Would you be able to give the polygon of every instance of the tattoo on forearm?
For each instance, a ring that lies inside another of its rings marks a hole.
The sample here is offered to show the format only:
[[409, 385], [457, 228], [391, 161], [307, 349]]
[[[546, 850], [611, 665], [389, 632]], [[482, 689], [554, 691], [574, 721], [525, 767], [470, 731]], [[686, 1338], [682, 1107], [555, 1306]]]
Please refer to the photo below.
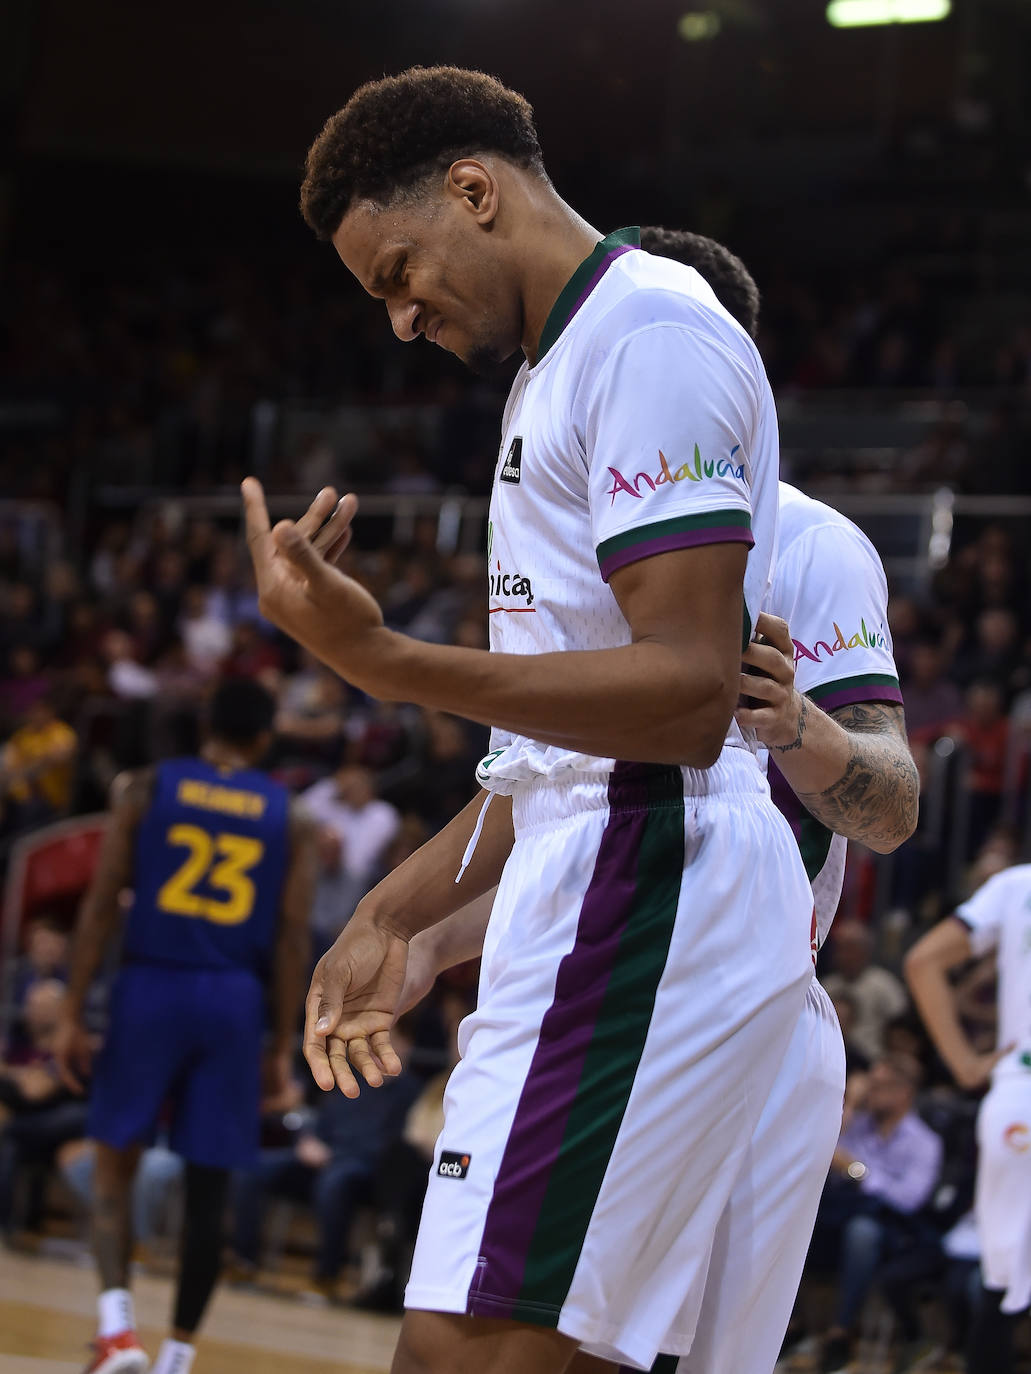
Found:
[[797, 727], [797, 734], [795, 740], [785, 746], [775, 745], [774, 747], [778, 753], [785, 753], [801, 748], [806, 728], [810, 706], [809, 699], [802, 695]]
[[912, 833], [917, 819], [919, 788], [917, 771], [906, 741], [904, 715], [901, 706], [873, 703], [862, 703], [843, 707], [831, 714], [852, 739], [853, 748], [843, 775], [834, 785], [820, 793], [800, 794], [800, 799], [813, 816], [838, 834], [880, 847], [898, 845]]

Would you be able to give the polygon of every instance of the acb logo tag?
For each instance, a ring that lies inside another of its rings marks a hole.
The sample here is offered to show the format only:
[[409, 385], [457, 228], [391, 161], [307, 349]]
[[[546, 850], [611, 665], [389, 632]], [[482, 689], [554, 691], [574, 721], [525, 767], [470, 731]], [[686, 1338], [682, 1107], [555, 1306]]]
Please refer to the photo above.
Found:
[[438, 1176], [464, 1179], [467, 1175], [471, 1157], [467, 1154], [442, 1150], [437, 1169]]

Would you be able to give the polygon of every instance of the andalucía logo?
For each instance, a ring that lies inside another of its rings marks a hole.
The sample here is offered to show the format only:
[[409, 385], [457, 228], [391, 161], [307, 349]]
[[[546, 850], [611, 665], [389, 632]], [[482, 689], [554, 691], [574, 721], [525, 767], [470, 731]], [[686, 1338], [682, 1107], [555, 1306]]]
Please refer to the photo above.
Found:
[[697, 442], [694, 446], [693, 461], [683, 463], [675, 471], [671, 469], [664, 453], [659, 449], [660, 470], [654, 475], [639, 471], [631, 481], [613, 466], [608, 468], [613, 478], [613, 484], [609, 492], [613, 505], [617, 495], [624, 493], [639, 500], [642, 496], [642, 484], [647, 490], [655, 491], [658, 487], [687, 480], [699, 482], [714, 476], [719, 478], [730, 477], [742, 481], [745, 468], [730, 461], [741, 446], [736, 444], [728, 457], [717, 460], [702, 459]]
[[803, 658], [813, 662], [821, 662], [837, 653], [856, 648], [887, 649], [887, 639], [883, 634], [866, 626], [865, 619], [861, 619], [859, 630], [847, 637], [836, 621], [832, 622], [835, 635], [833, 643], [825, 639], [816, 641], [811, 647], [806, 645], [797, 639], [793, 640], [795, 648], [794, 661], [796, 665]]

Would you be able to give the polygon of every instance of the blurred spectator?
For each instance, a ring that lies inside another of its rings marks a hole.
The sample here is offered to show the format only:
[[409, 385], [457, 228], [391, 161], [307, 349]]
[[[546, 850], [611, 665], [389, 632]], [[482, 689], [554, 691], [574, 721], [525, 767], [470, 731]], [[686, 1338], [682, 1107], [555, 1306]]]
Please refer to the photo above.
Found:
[[884, 1051], [884, 1034], [888, 1023], [908, 1010], [909, 1000], [901, 981], [886, 969], [873, 963], [874, 938], [870, 929], [858, 921], [846, 920], [835, 923], [830, 943], [831, 971], [821, 975], [821, 981], [833, 1001], [844, 991], [851, 997], [856, 1010], [851, 1035], [853, 1045], [872, 1062]]
[[45, 824], [65, 814], [71, 802], [75, 759], [78, 748], [78, 738], [73, 728], [58, 717], [51, 696], [45, 695], [37, 699], [26, 711], [22, 723], [10, 737], [0, 752], [0, 781], [3, 787], [3, 824], [5, 829], [18, 829]]
[[[325, 1299], [334, 1297], [336, 1281], [347, 1252], [350, 1229], [357, 1204], [369, 1192], [380, 1157], [400, 1135], [408, 1111], [419, 1090], [419, 1081], [406, 1071], [386, 1080], [380, 1089], [362, 1092], [352, 1100], [335, 1091], [323, 1097], [311, 1128], [302, 1132], [291, 1146], [263, 1151], [258, 1166], [237, 1176], [234, 1197], [235, 1226], [233, 1244], [237, 1278], [253, 1274], [259, 1266], [263, 1207], [267, 1197], [283, 1197], [313, 1206], [320, 1235], [314, 1273], [314, 1291]], [[393, 1043], [404, 1063], [408, 1058], [412, 1044], [403, 1018], [392, 1031]]]
[[932, 740], [938, 737], [961, 712], [963, 699], [958, 687], [945, 676], [944, 654], [939, 639], [926, 633], [911, 645], [908, 657], [908, 668], [903, 681], [907, 730], [911, 739]]
[[65, 992], [64, 984], [56, 979], [43, 979], [30, 985], [22, 1007], [27, 1042], [16, 1054], [17, 1062], [0, 1061], [0, 1234], [8, 1234], [18, 1219], [31, 1229], [39, 1224], [42, 1196], [38, 1171], [25, 1218], [16, 1217], [16, 1185], [22, 1171], [30, 1167], [36, 1170], [51, 1165], [56, 1151], [68, 1141], [82, 1138], [85, 1130], [86, 1104], [80, 1099], [73, 1099], [60, 1082], [51, 1050]]
[[16, 1014], [21, 1011], [30, 988], [40, 981], [51, 980], [66, 981], [69, 938], [68, 928], [54, 916], [44, 913], [32, 917], [25, 925], [23, 935], [24, 953], [15, 963], [10, 982], [13, 1004]]
[[828, 1374], [847, 1365], [855, 1326], [880, 1264], [916, 1247], [938, 1247], [938, 1235], [921, 1211], [930, 1199], [943, 1165], [942, 1139], [913, 1111], [920, 1075], [919, 1064], [902, 1054], [878, 1059], [867, 1077], [865, 1102], [841, 1136], [818, 1213], [807, 1269], [829, 1268], [837, 1277], [837, 1296], [833, 1322], [826, 1334], [821, 1369]]
[[322, 862], [311, 919], [316, 958], [320, 957], [349, 919], [357, 905], [381, 874], [385, 852], [399, 831], [401, 821], [397, 808], [377, 796], [374, 777], [368, 769], [346, 764], [331, 777], [314, 784], [301, 795], [307, 811], [320, 826], [320, 854]]
[[1005, 781], [1009, 738], [1009, 723], [1004, 711], [1004, 698], [1000, 686], [992, 680], [982, 680], [972, 684], [967, 690], [964, 713], [952, 724], [951, 731], [963, 741], [967, 751], [967, 768], [965, 783], [968, 794], [970, 813], [967, 844], [968, 856], [977, 851], [998, 819]]
[[199, 672], [209, 678], [215, 676], [229, 653], [232, 643], [232, 632], [225, 622], [209, 611], [207, 591], [202, 585], [191, 585], [186, 591], [178, 626], [188, 662]]

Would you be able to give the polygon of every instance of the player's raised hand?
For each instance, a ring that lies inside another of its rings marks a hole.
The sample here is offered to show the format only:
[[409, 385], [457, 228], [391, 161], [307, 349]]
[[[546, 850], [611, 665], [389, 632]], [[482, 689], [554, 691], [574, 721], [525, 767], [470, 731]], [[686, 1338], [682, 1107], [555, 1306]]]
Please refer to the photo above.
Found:
[[381, 1086], [385, 1077], [399, 1074], [402, 1066], [391, 1042], [390, 1031], [397, 1014], [404, 984], [408, 952], [408, 941], [381, 928], [357, 912], [315, 968], [305, 1010], [304, 1054], [318, 1086], [327, 1092], [336, 1085], [348, 1097], [358, 1096], [357, 1072], [371, 1088]]
[[263, 490], [256, 478], [248, 477], [242, 484], [247, 540], [255, 570], [260, 609], [265, 616], [343, 674], [364, 633], [382, 627], [382, 614], [373, 596], [334, 565], [350, 542], [352, 521], [357, 510], [357, 498], [350, 494], [340, 499], [332, 487], [320, 491], [305, 514], [297, 522], [285, 520], [272, 527]]
[[755, 729], [759, 741], [767, 746], [780, 749], [791, 748], [800, 737], [799, 719], [806, 708], [805, 700], [794, 688], [794, 646], [787, 623], [778, 617], [763, 613], [758, 616], [755, 628], [757, 638], [750, 643], [742, 656], [743, 669], [740, 680], [741, 699], [734, 716], [741, 727]]

